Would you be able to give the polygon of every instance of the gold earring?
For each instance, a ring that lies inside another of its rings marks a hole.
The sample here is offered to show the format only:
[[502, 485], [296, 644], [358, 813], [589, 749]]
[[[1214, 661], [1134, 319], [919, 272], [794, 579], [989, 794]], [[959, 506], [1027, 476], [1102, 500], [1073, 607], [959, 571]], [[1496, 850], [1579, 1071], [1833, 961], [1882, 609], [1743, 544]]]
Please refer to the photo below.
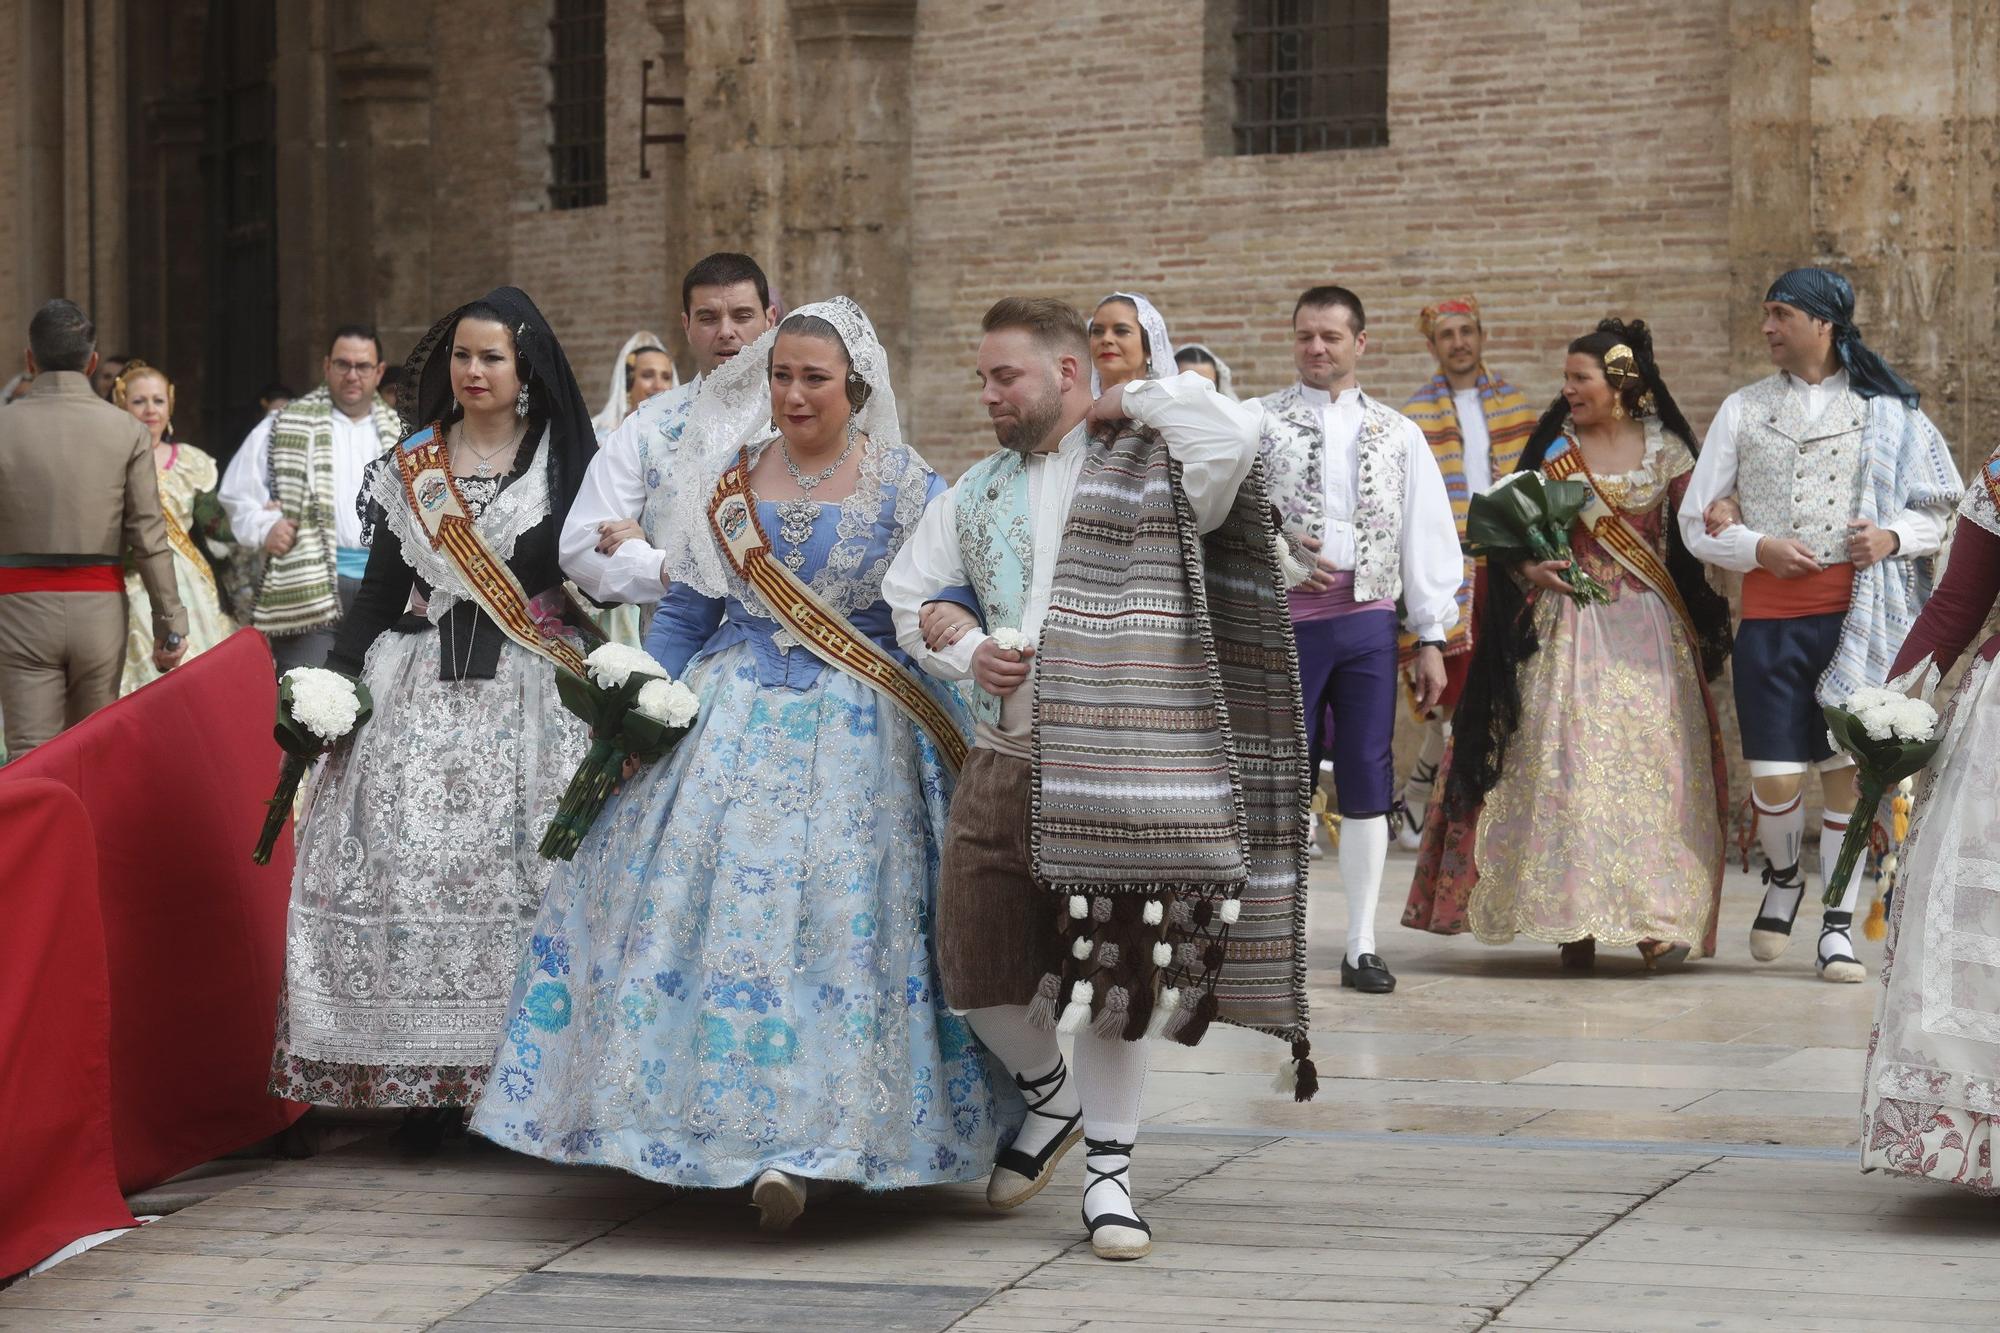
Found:
[[1622, 395], [1614, 395], [1614, 401], [1611, 415], [1614, 420], [1626, 420], [1627, 413], [1623, 402]]

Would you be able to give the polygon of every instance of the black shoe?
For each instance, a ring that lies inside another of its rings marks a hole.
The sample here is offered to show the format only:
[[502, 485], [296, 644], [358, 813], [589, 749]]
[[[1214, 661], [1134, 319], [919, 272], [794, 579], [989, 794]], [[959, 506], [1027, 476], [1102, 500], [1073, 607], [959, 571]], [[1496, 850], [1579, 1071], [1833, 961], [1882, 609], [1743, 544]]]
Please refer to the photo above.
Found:
[[1010, 1147], [998, 1153], [987, 1185], [988, 1204], [999, 1209], [1012, 1209], [1028, 1201], [1048, 1183], [1064, 1155], [1082, 1139], [1081, 1110], [1068, 1118], [1044, 1109], [1062, 1093], [1067, 1081], [1067, 1066], [1059, 1057], [1055, 1068], [1037, 1080], [1027, 1080], [1017, 1075], [1014, 1081], [1026, 1099], [1028, 1114], [1060, 1123], [1054, 1135], [1035, 1155]]
[[1371, 952], [1359, 956], [1357, 962], [1349, 963], [1344, 956], [1341, 965], [1341, 985], [1366, 994], [1385, 994], [1393, 992], [1396, 986], [1396, 980], [1380, 956]]
[[[1788, 945], [1795, 920], [1805, 892], [1805, 887], [1798, 873], [1798, 863], [1780, 870], [1766, 865], [1762, 875], [1763, 883], [1769, 888], [1796, 891], [1789, 914], [1784, 916], [1765, 915], [1761, 904], [1750, 933], [1750, 951], [1754, 959], [1761, 962], [1774, 961], [1784, 953]], [[1771, 897], [1767, 890], [1766, 901]]]

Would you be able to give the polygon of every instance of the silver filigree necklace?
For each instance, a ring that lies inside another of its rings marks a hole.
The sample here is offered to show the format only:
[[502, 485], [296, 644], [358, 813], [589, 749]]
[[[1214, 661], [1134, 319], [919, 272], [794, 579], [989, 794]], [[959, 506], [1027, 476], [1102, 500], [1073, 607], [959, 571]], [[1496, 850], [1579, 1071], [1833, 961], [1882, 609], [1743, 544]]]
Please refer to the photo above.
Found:
[[833, 463], [810, 476], [803, 473], [792, 458], [787, 441], [780, 440], [781, 456], [794, 483], [802, 493], [801, 498], [776, 502], [776, 506], [780, 520], [780, 534], [790, 547], [782, 561], [796, 574], [806, 562], [805, 546], [810, 539], [818, 519], [820, 502], [813, 497], [814, 489], [832, 478], [845, 463], [853, 450], [858, 436], [858, 426], [850, 418], [845, 446]]

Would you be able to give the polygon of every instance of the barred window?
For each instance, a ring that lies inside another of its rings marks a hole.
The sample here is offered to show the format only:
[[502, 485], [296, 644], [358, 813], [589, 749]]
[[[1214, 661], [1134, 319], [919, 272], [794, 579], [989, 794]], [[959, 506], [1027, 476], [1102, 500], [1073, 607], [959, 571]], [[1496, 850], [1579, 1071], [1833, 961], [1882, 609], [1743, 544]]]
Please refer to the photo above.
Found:
[[549, 193], [551, 207], [560, 210], [584, 208], [606, 203], [606, 117], [605, 0], [555, 0], [551, 23], [551, 99], [549, 104], [551, 171]]
[[1234, 151], [1239, 155], [1291, 153], [1387, 145], [1387, 139], [1388, 0], [1238, 0], [1234, 31]]

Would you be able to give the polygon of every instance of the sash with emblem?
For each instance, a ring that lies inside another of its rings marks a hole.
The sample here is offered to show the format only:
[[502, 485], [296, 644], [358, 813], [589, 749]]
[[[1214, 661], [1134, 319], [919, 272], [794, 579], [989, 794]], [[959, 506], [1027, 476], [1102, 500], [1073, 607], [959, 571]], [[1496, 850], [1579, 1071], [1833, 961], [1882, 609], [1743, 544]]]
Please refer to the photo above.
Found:
[[430, 545], [457, 569], [466, 591], [511, 640], [578, 676], [587, 671], [582, 653], [567, 640], [543, 634], [530, 607], [530, 599], [513, 572], [480, 535], [452, 472], [442, 433], [433, 425], [410, 436], [397, 450], [395, 460], [405, 497]]
[[1663, 561], [1644, 537], [1605, 500], [1578, 449], [1573, 444], [1546, 459], [1542, 469], [1545, 476], [1553, 480], [1582, 479], [1588, 484], [1590, 497], [1579, 518], [1599, 543], [1628, 571], [1661, 597], [1677, 616], [1694, 643], [1702, 642], [1690, 613]]
[[750, 454], [744, 449], [719, 479], [710, 499], [709, 520], [713, 535], [734, 570], [755, 589], [775, 618], [824, 663], [875, 689], [910, 720], [928, 734], [943, 764], [955, 778], [967, 755], [967, 742], [949, 715], [908, 670], [857, 629], [779, 561], [772, 558], [771, 543], [758, 518], [749, 479]]

